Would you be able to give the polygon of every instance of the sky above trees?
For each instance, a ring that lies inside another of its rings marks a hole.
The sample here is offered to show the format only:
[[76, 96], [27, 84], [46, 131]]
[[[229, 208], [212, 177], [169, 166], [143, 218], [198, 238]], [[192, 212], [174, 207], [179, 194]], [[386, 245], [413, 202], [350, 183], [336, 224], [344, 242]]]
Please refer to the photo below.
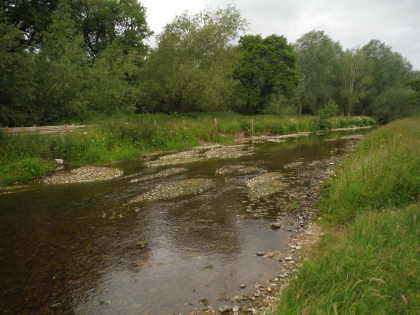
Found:
[[385, 42], [401, 53], [412, 63], [415, 68], [420, 70], [420, 42], [417, 35], [420, 30], [420, 0], [403, 0], [399, 1], [391, 0], [344, 0], [340, 1], [324, 0], [265, 0], [261, 1], [249, 0], [180, 0], [176, 1], [154, 0], [140, 0], [147, 9], [147, 18], [151, 29], [157, 33], [177, 15], [188, 9], [192, 14], [208, 7], [213, 8], [223, 6], [230, 3], [235, 4], [249, 22], [249, 32], [266, 36], [274, 33], [286, 36], [290, 41], [294, 41], [304, 34], [312, 30], [323, 30], [334, 39], [339, 41], [346, 48], [352, 48], [364, 45], [371, 39], [378, 39]]

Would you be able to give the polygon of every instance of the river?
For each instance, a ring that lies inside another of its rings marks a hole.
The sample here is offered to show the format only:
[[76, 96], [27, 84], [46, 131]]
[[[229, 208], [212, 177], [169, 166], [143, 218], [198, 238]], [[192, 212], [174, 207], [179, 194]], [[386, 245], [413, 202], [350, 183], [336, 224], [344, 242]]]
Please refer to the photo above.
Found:
[[[307, 183], [299, 178], [323, 161], [328, 161], [343, 154], [350, 140], [339, 139], [344, 133], [333, 133], [323, 136], [309, 136], [278, 143], [249, 144], [252, 153], [236, 158], [202, 160], [182, 165], [186, 170], [166, 177], [148, 176], [149, 180], [135, 180], [169, 167], [145, 168], [142, 161], [123, 162], [116, 165], [124, 170], [125, 176], [106, 182], [59, 185], [33, 184], [28, 190], [11, 194], [0, 195], [0, 308], [4, 314], [177, 314], [210, 307], [216, 309], [225, 304], [234, 305], [233, 297], [251, 295], [257, 282], [261, 283], [279, 275], [281, 264], [278, 260], [257, 256], [258, 251], [264, 253], [287, 248], [289, 239], [304, 223], [298, 221], [305, 211], [297, 195], [286, 194], [291, 190], [309, 194]], [[206, 178], [214, 181], [214, 187], [201, 193], [168, 200], [154, 200], [133, 205], [129, 201], [160, 184], [192, 178]], [[260, 198], [252, 196], [246, 182], [265, 172], [280, 172], [288, 188], [271, 195]], [[231, 165], [251, 167], [250, 173], [239, 175], [215, 175], [218, 169]], [[272, 229], [272, 222], [281, 222], [281, 228]]]

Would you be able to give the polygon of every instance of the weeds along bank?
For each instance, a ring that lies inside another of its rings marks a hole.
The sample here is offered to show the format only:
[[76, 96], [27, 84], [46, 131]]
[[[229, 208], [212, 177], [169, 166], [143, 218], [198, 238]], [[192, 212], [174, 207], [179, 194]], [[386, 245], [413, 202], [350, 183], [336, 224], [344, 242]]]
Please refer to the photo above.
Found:
[[413, 118], [394, 122], [373, 132], [359, 144], [356, 150], [343, 164], [333, 179], [327, 184], [321, 204], [321, 216], [328, 232], [312, 255], [295, 275], [279, 299], [277, 314], [413, 314], [420, 309], [419, 289], [420, 285], [420, 271], [418, 243], [420, 236], [420, 118]]
[[366, 117], [334, 117], [321, 121], [315, 116], [281, 117], [272, 115], [248, 116], [226, 113], [212, 114], [169, 115], [159, 114], [123, 116], [100, 119], [91, 122], [94, 127], [59, 136], [43, 135], [35, 135], [13, 136], [0, 134], [0, 183], [10, 183], [25, 180], [44, 175], [55, 168], [54, 159], [60, 158], [74, 166], [89, 164], [102, 164], [118, 160], [133, 159], [143, 153], [165, 150], [178, 150], [199, 145], [204, 142], [220, 143], [231, 142], [236, 137], [242, 135], [279, 134], [293, 133], [303, 131], [315, 131], [325, 127], [334, 128], [371, 125], [375, 123], [373, 119]]

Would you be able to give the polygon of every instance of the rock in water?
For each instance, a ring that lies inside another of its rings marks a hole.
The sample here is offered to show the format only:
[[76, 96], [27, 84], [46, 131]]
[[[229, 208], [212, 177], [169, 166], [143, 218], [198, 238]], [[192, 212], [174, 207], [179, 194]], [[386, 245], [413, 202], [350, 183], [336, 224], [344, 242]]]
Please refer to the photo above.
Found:
[[187, 169], [185, 168], [168, 168], [170, 169], [165, 169], [155, 174], [152, 174], [137, 178], [130, 180], [130, 183], [136, 183], [148, 181], [176, 175], [187, 171]]
[[57, 173], [45, 178], [43, 182], [47, 184], [61, 184], [74, 183], [91, 182], [109, 180], [123, 175], [123, 171], [119, 169], [115, 168], [103, 167], [89, 166], [74, 169], [68, 172]]
[[147, 162], [145, 164], [146, 167], [158, 167], [171, 165], [184, 164], [191, 163], [203, 160], [204, 158], [200, 153], [198, 150], [190, 150], [162, 156], [156, 160]]
[[216, 175], [221, 176], [229, 176], [242, 175], [246, 175], [256, 173], [261, 173], [265, 170], [255, 167], [251, 166], [239, 165], [228, 165], [230, 166], [225, 166], [216, 170]]
[[146, 201], [167, 200], [185, 196], [196, 195], [207, 191], [215, 187], [215, 183], [212, 179], [198, 178], [194, 178], [192, 179], [179, 180], [173, 182], [160, 184], [151, 190], [131, 200], [130, 203], [138, 203]]
[[271, 228], [274, 230], [280, 229], [281, 228], [281, 224], [278, 222], [273, 223], [271, 224]]
[[219, 312], [223, 314], [225, 314], [233, 311], [233, 307], [228, 305], [223, 305], [219, 307]]
[[251, 200], [258, 199], [278, 192], [282, 190], [287, 187], [287, 183], [283, 181], [283, 177], [281, 173], [277, 172], [270, 172], [255, 177], [247, 181], [246, 185], [248, 186], [249, 190], [249, 196]]

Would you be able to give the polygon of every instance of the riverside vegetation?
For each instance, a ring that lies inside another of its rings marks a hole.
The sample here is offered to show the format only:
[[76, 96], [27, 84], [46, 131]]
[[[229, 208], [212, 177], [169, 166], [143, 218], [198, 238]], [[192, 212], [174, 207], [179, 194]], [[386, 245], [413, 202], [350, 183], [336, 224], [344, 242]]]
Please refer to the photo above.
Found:
[[327, 183], [320, 205], [321, 215], [327, 234], [302, 267], [295, 275], [279, 299], [277, 313], [282, 314], [414, 314], [420, 307], [418, 292], [420, 285], [419, 276], [419, 255], [418, 242], [419, 238], [420, 192], [420, 118], [412, 118], [394, 122], [373, 132], [360, 143], [357, 148], [342, 165], [335, 176]]
[[322, 119], [312, 116], [281, 117], [272, 115], [246, 116], [230, 113], [214, 114], [180, 115], [148, 114], [98, 119], [92, 122], [92, 127], [63, 135], [12, 135], [0, 134], [0, 183], [11, 183], [17, 181], [22, 181], [45, 175], [56, 168], [54, 159], [63, 159], [72, 166], [79, 166], [89, 164], [103, 164], [118, 160], [133, 159], [143, 154], [157, 151], [178, 150], [199, 145], [201, 143], [223, 143], [232, 142], [235, 137], [266, 134], [281, 134], [316, 131], [325, 128], [337, 128], [357, 126], [369, 126], [375, 124], [375, 120], [367, 117], [333, 117]]

